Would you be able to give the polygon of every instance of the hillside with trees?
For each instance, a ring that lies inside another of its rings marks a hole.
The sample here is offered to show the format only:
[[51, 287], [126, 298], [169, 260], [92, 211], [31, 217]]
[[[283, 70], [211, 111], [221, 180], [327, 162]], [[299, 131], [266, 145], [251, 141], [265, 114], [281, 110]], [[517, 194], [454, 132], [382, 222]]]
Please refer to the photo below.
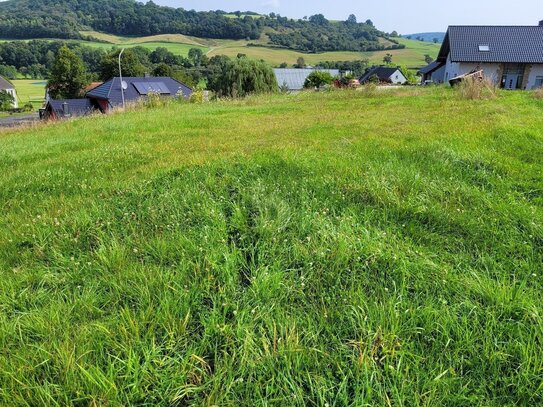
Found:
[[130, 36], [147, 36], [163, 34], [181, 34], [212, 39], [257, 40], [266, 33], [272, 46], [308, 52], [319, 52], [343, 50], [348, 51], [373, 51], [403, 48], [394, 38], [377, 29], [370, 20], [359, 23], [353, 14], [344, 21], [330, 21], [320, 14], [299, 20], [291, 19], [273, 13], [263, 16], [248, 13], [228, 15], [223, 11], [198, 12], [175, 8], [159, 6], [151, 1], [145, 4], [132, 0], [91, 0], [82, 2], [77, 0], [10, 0], [0, 3], [0, 38], [11, 39], [55, 38], [62, 39], [86, 39], [80, 31], [93, 30], [110, 34]]

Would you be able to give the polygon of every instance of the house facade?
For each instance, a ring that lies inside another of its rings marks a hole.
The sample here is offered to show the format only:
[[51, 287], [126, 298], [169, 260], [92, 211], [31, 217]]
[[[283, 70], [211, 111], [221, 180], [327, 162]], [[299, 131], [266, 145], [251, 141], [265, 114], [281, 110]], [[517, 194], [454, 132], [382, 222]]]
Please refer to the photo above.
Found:
[[422, 84], [430, 83], [429, 82], [437, 84], [443, 83], [445, 74], [445, 64], [441, 63], [437, 61], [434, 61], [427, 66], [419, 70], [418, 73], [421, 77]]
[[380, 83], [400, 85], [407, 83], [407, 78], [403, 74], [399, 68], [393, 67], [379, 66], [372, 68], [363, 75], [359, 80], [361, 84], [366, 83], [370, 81], [372, 77], [377, 77]]
[[14, 100], [13, 107], [14, 108], [18, 108], [18, 100], [16, 90], [13, 84], [4, 78], [0, 76], [0, 91], [5, 91], [12, 96]]
[[434, 82], [441, 83], [448, 83], [453, 79], [482, 69], [484, 76], [502, 88], [509, 89], [535, 89], [543, 86], [543, 20], [536, 26], [453, 26], [449, 27], [436, 62], [422, 69], [421, 73]]

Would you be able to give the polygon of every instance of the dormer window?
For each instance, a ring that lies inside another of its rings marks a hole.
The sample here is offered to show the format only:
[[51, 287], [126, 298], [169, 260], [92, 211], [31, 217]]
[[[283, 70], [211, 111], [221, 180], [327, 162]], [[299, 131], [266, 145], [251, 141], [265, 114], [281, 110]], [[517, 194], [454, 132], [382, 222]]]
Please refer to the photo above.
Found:
[[490, 50], [490, 46], [486, 44], [483, 44], [479, 45], [479, 51], [482, 52], [489, 52]]

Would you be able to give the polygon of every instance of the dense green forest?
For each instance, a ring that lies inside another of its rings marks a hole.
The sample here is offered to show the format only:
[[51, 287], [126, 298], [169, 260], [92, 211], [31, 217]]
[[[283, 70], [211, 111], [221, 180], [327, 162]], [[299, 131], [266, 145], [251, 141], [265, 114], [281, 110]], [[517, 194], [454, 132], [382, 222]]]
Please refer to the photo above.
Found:
[[34, 38], [80, 38], [79, 31], [86, 27], [113, 34], [145, 36], [166, 33], [176, 33], [213, 38], [242, 39], [246, 38], [255, 39], [260, 36], [261, 30], [256, 21], [249, 17], [242, 19], [230, 19], [217, 12], [198, 12], [159, 6], [151, 2], [145, 4], [130, 0], [92, 0], [88, 1], [68, 0], [13, 0], [0, 3], [0, 37], [17, 39]]
[[220, 39], [236, 39], [257, 40], [265, 31], [272, 45], [308, 52], [320, 52], [341, 50], [352, 51], [370, 51], [403, 47], [392, 39], [385, 45], [379, 41], [381, 37], [389, 37], [384, 33], [378, 30], [369, 19], [359, 24], [353, 14], [344, 22], [331, 22], [320, 14], [299, 20], [290, 19], [273, 13], [266, 16], [259, 16], [237, 13], [238, 18], [227, 18], [224, 11], [199, 12], [160, 6], [151, 1], [145, 4], [130, 0], [90, 0], [86, 1], [72, 0], [10, 0], [0, 3], [0, 38], [9, 39], [23, 39], [50, 38], [69, 39], [82, 38], [80, 31], [90, 29], [112, 34], [130, 36], [144, 36], [176, 33], [200, 37]]

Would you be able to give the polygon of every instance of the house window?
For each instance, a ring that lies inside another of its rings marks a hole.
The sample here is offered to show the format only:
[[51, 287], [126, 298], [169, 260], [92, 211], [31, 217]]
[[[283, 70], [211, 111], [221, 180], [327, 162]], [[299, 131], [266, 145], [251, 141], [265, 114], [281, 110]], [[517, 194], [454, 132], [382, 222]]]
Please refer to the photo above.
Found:
[[525, 65], [523, 64], [505, 64], [504, 70], [504, 74], [512, 74], [523, 75], [525, 70]]
[[486, 44], [483, 44], [479, 45], [479, 51], [482, 52], [489, 52], [490, 50], [490, 46]]
[[538, 88], [542, 88], [543, 86], [543, 76], [537, 76], [535, 79], [535, 87]]

